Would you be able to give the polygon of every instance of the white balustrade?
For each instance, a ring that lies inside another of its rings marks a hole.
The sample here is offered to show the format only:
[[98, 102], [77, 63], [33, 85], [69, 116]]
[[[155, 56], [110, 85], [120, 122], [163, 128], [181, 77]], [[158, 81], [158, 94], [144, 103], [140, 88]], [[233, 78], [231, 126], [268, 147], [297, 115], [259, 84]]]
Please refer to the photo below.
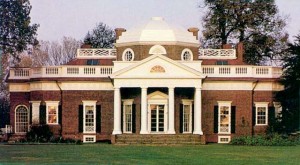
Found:
[[90, 49], [77, 49], [77, 58], [81, 59], [84, 58], [103, 58], [101, 57], [106, 58], [116, 58], [116, 49], [92, 49], [88, 48]]
[[56, 67], [51, 67], [31, 68], [22, 68], [18, 69], [13, 67], [10, 71], [10, 75], [9, 79], [21, 79], [40, 78], [63, 77], [74, 77], [78, 78], [83, 77], [92, 77], [90, 78], [97, 77], [107, 77], [112, 74], [112, 72], [113, 66], [60, 66]]
[[206, 65], [202, 66], [202, 73], [207, 76], [210, 77], [244, 77], [263, 78], [279, 78], [282, 74], [282, 68], [278, 67], [264, 66], [242, 66], [226, 65], [228, 66], [220, 65]]
[[238, 58], [236, 56], [236, 50], [234, 49], [199, 49], [199, 59], [234, 59]]

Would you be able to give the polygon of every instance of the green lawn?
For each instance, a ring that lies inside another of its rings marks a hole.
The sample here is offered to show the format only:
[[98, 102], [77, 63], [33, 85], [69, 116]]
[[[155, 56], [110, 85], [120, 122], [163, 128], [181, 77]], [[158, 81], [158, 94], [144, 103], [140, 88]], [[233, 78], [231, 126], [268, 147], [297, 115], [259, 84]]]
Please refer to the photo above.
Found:
[[208, 164], [262, 164], [300, 164], [300, 146], [282, 147], [261, 147], [241, 146], [221, 145], [215, 144], [191, 146], [145, 146], [133, 145], [125, 146], [105, 144], [94, 144], [72, 145], [6, 145], [0, 144], [0, 164], [39, 164], [43, 163], [48, 164]]

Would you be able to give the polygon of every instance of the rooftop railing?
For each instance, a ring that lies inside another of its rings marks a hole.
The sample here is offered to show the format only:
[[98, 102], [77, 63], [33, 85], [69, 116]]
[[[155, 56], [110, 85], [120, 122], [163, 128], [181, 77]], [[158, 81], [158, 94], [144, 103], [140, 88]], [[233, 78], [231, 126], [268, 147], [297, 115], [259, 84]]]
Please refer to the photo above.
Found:
[[77, 49], [77, 58], [116, 58], [116, 49], [95, 49], [90, 48], [86, 49]]
[[236, 50], [234, 49], [199, 49], [199, 59], [234, 59], [238, 58], [236, 56]]

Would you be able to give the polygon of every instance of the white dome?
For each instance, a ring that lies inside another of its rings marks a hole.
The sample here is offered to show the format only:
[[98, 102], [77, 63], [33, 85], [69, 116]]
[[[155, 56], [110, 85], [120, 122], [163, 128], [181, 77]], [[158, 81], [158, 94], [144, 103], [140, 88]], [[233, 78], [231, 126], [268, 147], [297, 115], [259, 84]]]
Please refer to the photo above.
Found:
[[147, 23], [128, 30], [128, 31], [122, 33], [122, 34], [116, 42], [118, 44], [129, 43], [133, 42], [146, 43], [161, 42], [166, 43], [170, 42], [173, 43], [177, 43], [175, 42], [181, 43], [194, 44], [199, 45], [199, 42], [193, 34], [185, 29], [178, 27], [172, 26], [166, 22], [164, 20], [162, 17], [152, 17], [152, 19]]

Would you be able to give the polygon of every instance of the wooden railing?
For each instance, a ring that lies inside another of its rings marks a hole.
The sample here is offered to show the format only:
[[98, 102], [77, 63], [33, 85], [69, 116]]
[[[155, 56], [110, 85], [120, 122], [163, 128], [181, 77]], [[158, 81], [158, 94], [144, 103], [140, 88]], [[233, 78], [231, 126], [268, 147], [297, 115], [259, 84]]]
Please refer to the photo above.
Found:
[[51, 67], [29, 68], [12, 68], [10, 71], [10, 75], [9, 79], [28, 79], [32, 78], [63, 77], [107, 77], [112, 74], [112, 66], [58, 66], [56, 67]]
[[199, 49], [199, 59], [236, 59], [236, 50], [234, 49]]
[[77, 58], [116, 58], [116, 49], [92, 49], [88, 48], [90, 49], [77, 49]]

